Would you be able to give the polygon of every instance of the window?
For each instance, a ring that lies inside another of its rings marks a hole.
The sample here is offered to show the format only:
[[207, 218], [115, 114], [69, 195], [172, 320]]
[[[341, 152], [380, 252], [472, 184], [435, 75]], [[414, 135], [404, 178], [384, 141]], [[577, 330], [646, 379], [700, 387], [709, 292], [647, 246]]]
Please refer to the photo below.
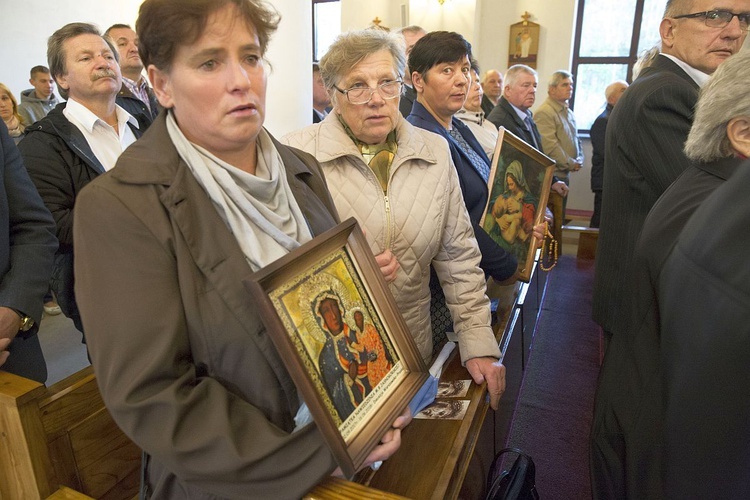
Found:
[[313, 61], [318, 62], [328, 49], [335, 39], [341, 32], [341, 4], [340, 0], [312, 0], [313, 13], [312, 17], [313, 21]]
[[665, 0], [622, 0], [615, 2], [608, 0], [579, 0], [572, 69], [575, 79], [575, 93], [573, 98], [577, 123], [580, 130], [589, 130], [593, 122], [605, 107], [604, 88], [616, 79], [631, 81], [633, 66], [639, 54], [660, 42], [660, 38], [658, 29], [663, 15]]

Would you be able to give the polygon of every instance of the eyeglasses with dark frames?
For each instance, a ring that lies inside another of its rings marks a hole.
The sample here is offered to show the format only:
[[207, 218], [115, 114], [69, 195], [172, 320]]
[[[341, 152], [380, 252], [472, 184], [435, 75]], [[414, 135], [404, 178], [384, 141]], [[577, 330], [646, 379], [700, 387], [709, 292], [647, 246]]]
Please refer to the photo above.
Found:
[[342, 90], [334, 85], [333, 88], [339, 92], [346, 95], [347, 99], [351, 104], [358, 105], [366, 104], [370, 102], [376, 90], [383, 99], [388, 100], [398, 97], [401, 93], [403, 83], [401, 79], [386, 81], [380, 84], [375, 89], [365, 86], [357, 86]]
[[730, 24], [735, 15], [738, 19], [740, 29], [747, 32], [750, 19], [750, 13], [735, 13], [725, 10], [711, 10], [713, 11], [708, 11], [682, 15], [673, 17], [674, 19], [693, 18], [703, 18], [705, 25], [709, 27], [718, 28], [723, 28]]

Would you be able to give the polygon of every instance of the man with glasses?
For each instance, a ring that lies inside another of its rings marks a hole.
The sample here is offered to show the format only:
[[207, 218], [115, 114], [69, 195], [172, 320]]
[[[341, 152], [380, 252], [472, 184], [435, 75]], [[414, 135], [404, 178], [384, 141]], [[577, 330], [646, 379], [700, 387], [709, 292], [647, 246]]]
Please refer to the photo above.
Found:
[[[603, 196], [593, 301], [593, 318], [605, 331], [605, 345], [609, 344], [603, 370], [623, 352], [638, 348], [631, 340], [633, 329], [631, 317], [636, 290], [633, 284], [633, 256], [637, 239], [647, 214], [656, 201], [689, 163], [683, 152], [683, 146], [691, 126], [699, 89], [723, 61], [739, 51], [747, 35], [750, 0], [668, 0], [660, 28], [662, 51], [650, 66], [644, 69], [624, 94], [610, 116], [606, 133]], [[638, 374], [641, 379], [637, 384], [621, 379], [598, 387], [592, 434], [592, 487], [595, 498], [662, 498], [660, 434], [656, 415], [640, 417], [634, 409], [642, 401], [638, 384], [647, 385], [652, 372]], [[629, 432], [637, 426], [638, 432]]]

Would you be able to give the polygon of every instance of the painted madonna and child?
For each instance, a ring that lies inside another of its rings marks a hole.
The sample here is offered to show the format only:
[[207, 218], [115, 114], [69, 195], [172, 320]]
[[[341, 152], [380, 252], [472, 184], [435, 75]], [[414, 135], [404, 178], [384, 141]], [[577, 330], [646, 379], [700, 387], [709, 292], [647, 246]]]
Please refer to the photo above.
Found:
[[517, 258], [523, 279], [530, 267], [529, 263], [533, 260], [536, 247], [532, 232], [534, 225], [539, 223], [544, 214], [551, 181], [554, 162], [510, 133], [501, 129], [501, 133], [495, 155], [489, 182], [490, 196], [481, 225], [492, 238], [499, 245]]

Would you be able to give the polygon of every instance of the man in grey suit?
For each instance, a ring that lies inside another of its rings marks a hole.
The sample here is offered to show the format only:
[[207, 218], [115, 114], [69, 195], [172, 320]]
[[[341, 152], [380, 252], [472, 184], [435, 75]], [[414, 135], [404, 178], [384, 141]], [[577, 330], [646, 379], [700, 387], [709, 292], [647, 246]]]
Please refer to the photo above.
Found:
[[0, 123], [0, 222], [0, 364], [3, 370], [44, 383], [47, 377], [46, 365], [36, 333], [42, 316], [43, 296], [47, 290], [57, 243], [53, 218], [44, 205], [22, 162], [21, 157], [4, 124]]
[[739, 51], [747, 34], [747, 14], [750, 10], [750, 0], [725, 0], [718, 9], [714, 0], [668, 0], [660, 29], [663, 50], [650, 67], [645, 68], [625, 93], [610, 117], [606, 134], [606, 153], [601, 221], [597, 255], [593, 303], [593, 319], [603, 327], [607, 341], [627, 328], [632, 296], [628, 283], [632, 274], [632, 260], [636, 241], [646, 216], [658, 198], [688, 164], [682, 149], [692, 123], [699, 88], [725, 59]]

